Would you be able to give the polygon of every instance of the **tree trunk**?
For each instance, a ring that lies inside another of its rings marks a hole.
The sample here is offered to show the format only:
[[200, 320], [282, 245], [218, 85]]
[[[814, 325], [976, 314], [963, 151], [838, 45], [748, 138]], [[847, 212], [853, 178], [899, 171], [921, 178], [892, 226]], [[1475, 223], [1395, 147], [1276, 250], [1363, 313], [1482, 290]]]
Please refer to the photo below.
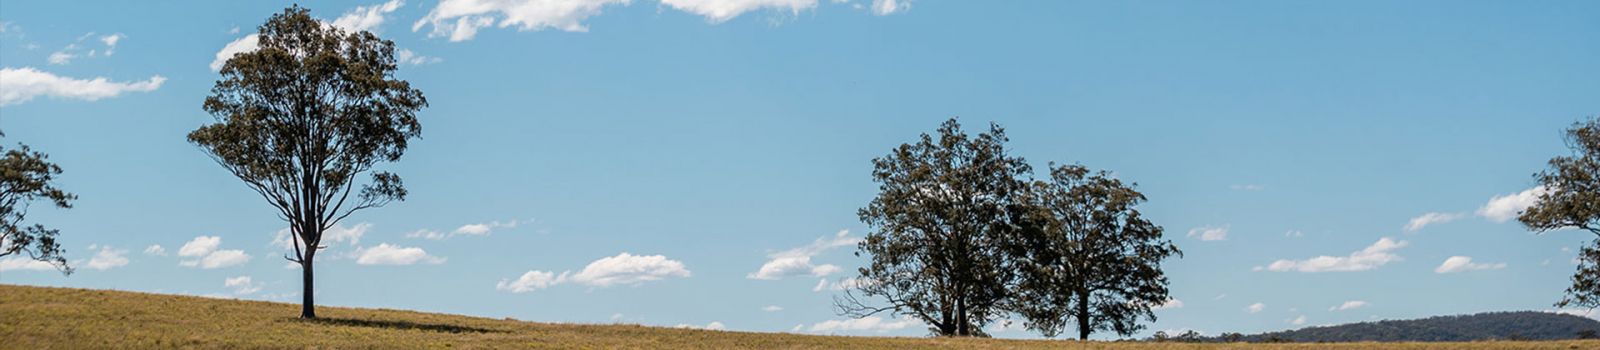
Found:
[[302, 294], [303, 298], [302, 309], [300, 318], [305, 319], [316, 319], [314, 308], [313, 267], [313, 254], [306, 254], [302, 260], [303, 282], [303, 290]]
[[1090, 298], [1089, 293], [1084, 292], [1080, 292], [1080, 300], [1077, 305], [1076, 316], [1078, 322], [1079, 338], [1080, 341], [1086, 341], [1091, 332], [1089, 309]]
[[956, 333], [960, 336], [968, 336], [972, 335], [969, 325], [967, 311], [963, 297], [958, 296], [956, 304], [956, 316], [957, 328]]

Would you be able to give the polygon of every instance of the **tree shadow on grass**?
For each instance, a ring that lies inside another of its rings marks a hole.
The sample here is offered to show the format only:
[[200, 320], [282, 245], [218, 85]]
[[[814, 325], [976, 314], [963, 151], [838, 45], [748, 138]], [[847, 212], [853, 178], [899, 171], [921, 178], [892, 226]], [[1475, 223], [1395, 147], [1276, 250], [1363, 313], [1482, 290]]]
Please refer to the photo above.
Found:
[[507, 331], [446, 324], [432, 324], [407, 321], [330, 318], [323, 318], [309, 319], [292, 318], [291, 321], [337, 326], [381, 328], [403, 330], [416, 330], [454, 333], [503, 333]]

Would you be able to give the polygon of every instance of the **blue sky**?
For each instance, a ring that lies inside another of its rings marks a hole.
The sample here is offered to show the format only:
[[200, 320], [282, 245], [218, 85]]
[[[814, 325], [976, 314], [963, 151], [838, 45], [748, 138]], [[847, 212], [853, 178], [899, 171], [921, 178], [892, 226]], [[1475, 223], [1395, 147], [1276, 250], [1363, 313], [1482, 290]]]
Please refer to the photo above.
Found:
[[[957, 115], [972, 129], [992, 120], [1008, 127], [1014, 151], [1034, 163], [1079, 162], [1136, 182], [1151, 200], [1142, 208], [1186, 253], [1166, 264], [1175, 298], [1148, 331], [1256, 332], [1314, 325], [1502, 310], [1551, 310], [1574, 269], [1574, 251], [1591, 237], [1573, 231], [1534, 235], [1506, 217], [1522, 206], [1544, 161], [1563, 152], [1561, 129], [1600, 110], [1600, 3], [1590, 1], [1104, 2], [991, 2], [832, 0], [595, 0], [557, 9], [536, 1], [367, 1], [306, 2], [313, 15], [339, 25], [373, 30], [411, 54], [398, 75], [425, 92], [432, 106], [422, 111], [423, 135], [400, 162], [385, 167], [405, 177], [409, 200], [348, 218], [317, 272], [320, 305], [398, 308], [539, 321], [712, 326], [733, 330], [912, 336], [926, 334], [921, 326], [893, 317], [849, 321], [833, 314], [831, 288], [862, 263], [850, 242], [867, 232], [854, 213], [875, 195], [870, 160]], [[0, 282], [298, 301], [299, 271], [286, 268], [273, 210], [183, 137], [213, 119], [199, 108], [217, 75], [211, 66], [225, 48], [243, 49], [255, 27], [285, 5], [277, 2], [98, 2], [6, 1], [0, 15], [0, 126], [7, 144], [21, 142], [46, 152], [65, 170], [59, 185], [81, 196], [71, 211], [35, 206], [29, 218], [59, 229], [78, 272], [68, 277], [15, 261], [1, 264]], [[1027, 331], [994, 328], [996, 337], [1032, 337]]]

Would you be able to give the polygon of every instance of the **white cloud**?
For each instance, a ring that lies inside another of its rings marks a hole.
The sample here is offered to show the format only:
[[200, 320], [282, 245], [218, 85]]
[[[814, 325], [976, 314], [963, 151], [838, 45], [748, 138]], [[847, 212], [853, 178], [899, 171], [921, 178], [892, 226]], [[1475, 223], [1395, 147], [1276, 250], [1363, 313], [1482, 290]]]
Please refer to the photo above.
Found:
[[1350, 301], [1347, 301], [1338, 306], [1330, 307], [1328, 311], [1340, 311], [1353, 309], [1363, 307], [1369, 304], [1365, 301], [1354, 300]]
[[262, 289], [262, 285], [253, 282], [251, 276], [239, 276], [225, 279], [224, 286], [228, 288], [234, 288], [234, 295], [246, 295], [256, 293]]
[[1410, 242], [1404, 241], [1396, 241], [1388, 237], [1384, 237], [1373, 244], [1361, 250], [1342, 257], [1328, 256], [1320, 256], [1304, 260], [1277, 260], [1265, 267], [1255, 267], [1256, 271], [1266, 270], [1277, 272], [1293, 271], [1302, 272], [1341, 272], [1370, 270], [1391, 262], [1403, 260], [1391, 251], [1408, 246]]
[[55, 266], [49, 263], [22, 257], [10, 257], [12, 258], [0, 259], [0, 272], [9, 271], [43, 271], [56, 270]]
[[1250, 305], [1245, 308], [1245, 311], [1252, 314], [1261, 312], [1266, 308], [1265, 304], [1259, 302]]
[[1448, 213], [1430, 212], [1411, 219], [1405, 227], [1405, 231], [1410, 232], [1415, 232], [1429, 225], [1447, 223], [1464, 217], [1466, 215], [1459, 213]]
[[149, 255], [164, 256], [168, 255], [166, 251], [162, 246], [158, 245], [152, 245], [148, 247], [142, 252]]
[[1184, 302], [1178, 299], [1174, 298], [1170, 298], [1167, 302], [1152, 307], [1152, 310], [1157, 310], [1174, 309], [1181, 308], [1185, 306]]
[[[95, 270], [105, 270], [116, 267], [128, 265], [129, 261], [124, 255], [128, 252], [125, 250], [117, 250], [107, 246], [102, 246], [99, 250], [83, 267]], [[92, 245], [90, 250], [94, 249]]]
[[384, 16], [398, 9], [403, 5], [403, 1], [397, 0], [393, 0], [382, 4], [367, 6], [359, 6], [347, 12], [333, 21], [332, 25], [352, 32], [365, 31], [371, 31], [376, 32], [378, 28], [385, 20]]
[[29, 67], [22, 68], [0, 68], [0, 106], [12, 105], [29, 101], [36, 97], [47, 96], [56, 98], [94, 101], [104, 98], [115, 97], [128, 92], [147, 92], [157, 90], [167, 79], [157, 74], [145, 81], [123, 82], [113, 82], [101, 76], [91, 79], [79, 79], [59, 76]]
[[840, 320], [828, 320], [811, 325], [807, 331], [814, 333], [830, 333], [854, 331], [873, 331], [881, 333], [896, 330], [903, 329], [918, 324], [917, 321], [908, 317], [895, 320], [887, 320], [878, 316], [868, 316], [863, 318]]
[[718, 330], [718, 331], [726, 329], [724, 324], [718, 321], [714, 321], [704, 326], [685, 324], [679, 324], [673, 327], [675, 328], [698, 329], [709, 330]]
[[503, 279], [495, 285], [497, 290], [509, 291], [513, 293], [525, 293], [547, 288], [567, 281], [568, 273], [564, 272], [558, 276], [552, 272], [530, 270], [514, 281]]
[[1187, 232], [1187, 237], [1197, 237], [1202, 241], [1218, 241], [1225, 240], [1229, 231], [1229, 226], [1215, 227], [1206, 226], [1192, 229]]
[[548, 28], [574, 32], [583, 32], [589, 30], [582, 21], [601, 12], [605, 6], [616, 4], [627, 5], [630, 0], [580, 0], [558, 1], [530, 0], [442, 0], [434, 9], [413, 24], [412, 31], [418, 31], [426, 25], [433, 25], [433, 30], [429, 33], [429, 37], [447, 36], [451, 42], [471, 40], [479, 29], [493, 25], [498, 21], [498, 26], [503, 28], [513, 26], [522, 31], [536, 31]]
[[503, 279], [497, 283], [496, 289], [516, 293], [523, 293], [535, 291], [570, 282], [593, 287], [607, 287], [615, 285], [636, 285], [649, 281], [655, 281], [673, 277], [689, 277], [691, 274], [681, 262], [668, 259], [661, 255], [637, 256], [625, 252], [616, 256], [602, 258], [590, 263], [582, 270], [575, 274], [569, 270], [558, 274], [548, 271], [530, 270], [515, 280]]
[[[373, 223], [364, 222], [349, 226], [336, 225], [322, 232], [321, 244], [326, 248], [329, 244], [344, 243], [350, 246], [358, 245], [361, 238], [374, 227]], [[281, 247], [286, 250], [293, 250], [298, 243], [303, 250], [304, 244], [294, 239], [291, 229], [286, 227], [275, 232], [271, 245]]]
[[1480, 270], [1500, 269], [1504, 268], [1508, 265], [1504, 263], [1476, 263], [1472, 262], [1472, 258], [1465, 256], [1453, 256], [1448, 258], [1439, 266], [1435, 270], [1436, 273], [1451, 273]]
[[411, 65], [422, 65], [442, 62], [443, 59], [436, 57], [432, 57], [420, 55], [408, 49], [401, 49], [396, 52], [396, 58], [399, 63]]
[[761, 310], [767, 312], [776, 312], [781, 311], [784, 309], [782, 307], [774, 305], [767, 305], [769, 306], [762, 307]]
[[197, 267], [204, 269], [212, 269], [233, 266], [248, 262], [252, 258], [241, 250], [218, 250], [221, 243], [221, 238], [216, 236], [199, 236], [183, 245], [179, 250], [178, 255], [182, 257], [198, 258], [179, 261], [180, 266]]
[[820, 279], [817, 285], [813, 287], [812, 291], [816, 292], [829, 291], [840, 291], [857, 288], [867, 284], [867, 280], [855, 277], [851, 277], [840, 280], [836, 282], [830, 281], [826, 278]]
[[198, 257], [206, 255], [216, 250], [221, 245], [221, 238], [216, 236], [198, 236], [182, 246], [178, 252], [178, 255], [184, 257]]
[[64, 50], [62, 51], [58, 51], [53, 53], [48, 56], [48, 62], [53, 65], [65, 65], [70, 63], [72, 59], [76, 58], [77, 55]]
[[407, 234], [404, 237], [411, 238], [421, 238], [433, 240], [441, 240], [448, 237], [446, 234], [438, 231], [427, 229], [420, 229]]
[[1286, 238], [1287, 237], [1296, 238], [1303, 237], [1304, 235], [1305, 234], [1301, 231], [1297, 230], [1290, 230], [1285, 233]]
[[644, 282], [661, 280], [666, 278], [675, 277], [685, 278], [691, 276], [691, 272], [685, 268], [684, 264], [678, 261], [669, 259], [662, 255], [634, 255], [624, 252], [616, 256], [603, 258], [589, 264], [581, 271], [572, 275], [571, 280], [576, 283], [596, 287], [606, 287], [614, 285], [636, 285]]
[[359, 249], [355, 252], [357, 265], [410, 265], [419, 263], [430, 264], [440, 264], [446, 262], [445, 258], [429, 255], [422, 248], [393, 246], [385, 243], [374, 247]]
[[1520, 215], [1522, 211], [1538, 202], [1540, 196], [1548, 192], [1544, 186], [1539, 186], [1514, 194], [1493, 197], [1486, 204], [1476, 211], [1476, 214], [1499, 224], [1515, 218]]
[[888, 15], [909, 10], [911, 7], [911, 0], [873, 0], [872, 2], [871, 9], [873, 14], [881, 16]]
[[451, 232], [451, 236], [458, 235], [488, 235], [497, 229], [506, 228], [515, 228], [521, 223], [517, 220], [513, 220], [506, 222], [497, 221], [486, 223], [477, 223], [464, 225]]
[[[721, 23], [747, 12], [768, 8], [775, 10], [786, 10], [795, 15], [802, 11], [814, 8], [818, 5], [816, 0], [661, 0], [662, 4], [678, 10], [702, 16], [712, 23]], [[891, 13], [898, 8], [897, 4], [891, 1], [889, 5]], [[877, 2], [874, 2], [874, 13], [878, 13]]]
[[237, 54], [255, 51], [259, 48], [259, 38], [258, 34], [250, 34], [233, 41], [225, 45], [220, 51], [216, 53], [214, 60], [209, 65], [212, 71], [220, 71], [228, 60]]
[[850, 237], [848, 230], [841, 230], [833, 236], [820, 238], [808, 245], [778, 252], [769, 254], [769, 260], [761, 266], [758, 270], [746, 275], [751, 279], [774, 280], [794, 276], [806, 276], [819, 277], [826, 276], [841, 270], [839, 266], [828, 264], [815, 265], [810, 261], [813, 257], [832, 249], [854, 245], [860, 242], [860, 238]]
[[127, 37], [121, 33], [116, 33], [109, 35], [103, 36], [99, 39], [106, 47], [104, 54], [106, 56], [114, 55], [116, 47], [120, 41]]
[[1293, 325], [1304, 325], [1307, 321], [1307, 320], [1306, 316], [1302, 315], [1292, 319], [1286, 320], [1289, 323]]

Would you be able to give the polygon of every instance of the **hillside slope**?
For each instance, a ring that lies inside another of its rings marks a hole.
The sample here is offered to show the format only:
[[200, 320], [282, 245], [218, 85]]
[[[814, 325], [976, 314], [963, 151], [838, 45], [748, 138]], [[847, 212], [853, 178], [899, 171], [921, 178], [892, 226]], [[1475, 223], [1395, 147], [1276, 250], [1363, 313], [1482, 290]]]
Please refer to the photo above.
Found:
[[818, 336], [772, 333], [710, 331], [622, 325], [583, 325], [539, 323], [393, 310], [322, 307], [317, 311], [326, 319], [312, 322], [295, 319], [299, 306], [292, 304], [113, 291], [0, 285], [0, 349], [119, 348], [299, 348], [340, 349], [363, 348], [493, 348], [766, 349], [893, 349], [916, 348], [957, 349], [1431, 349], [1600, 349], [1600, 341], [1437, 343], [1258, 344], [1084, 343], [1065, 341]]
[[1245, 340], [1258, 341], [1273, 338], [1302, 342], [1400, 341], [1463, 341], [1486, 340], [1545, 340], [1576, 339], [1580, 332], [1586, 331], [1600, 334], [1600, 321], [1578, 316], [1543, 312], [1523, 311], [1519, 312], [1496, 312], [1467, 315], [1443, 316], [1409, 320], [1391, 320], [1316, 327], [1246, 336]]

